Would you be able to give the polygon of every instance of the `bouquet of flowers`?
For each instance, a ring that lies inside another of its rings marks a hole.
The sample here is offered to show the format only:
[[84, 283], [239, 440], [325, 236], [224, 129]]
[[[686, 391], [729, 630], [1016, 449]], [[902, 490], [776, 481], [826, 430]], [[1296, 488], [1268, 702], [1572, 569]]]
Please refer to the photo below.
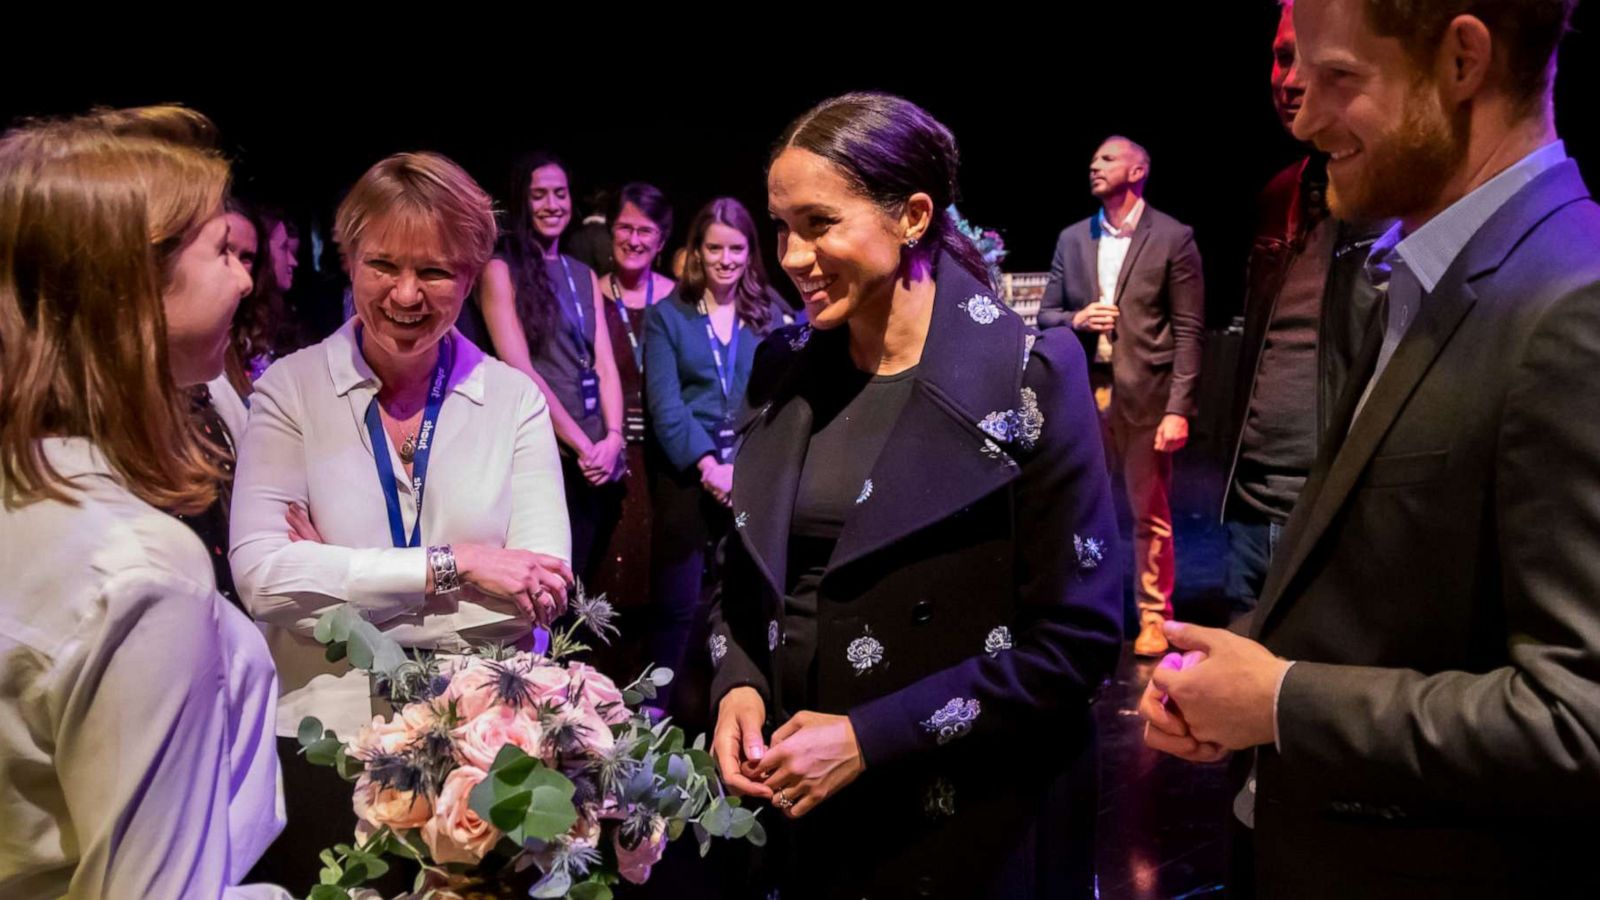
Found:
[[1008, 254], [1003, 238], [1000, 233], [992, 229], [983, 229], [969, 223], [960, 213], [953, 203], [947, 208], [947, 213], [957, 230], [971, 241], [977, 248], [989, 267], [991, 282], [997, 286], [1001, 284], [1000, 266]]
[[618, 882], [644, 883], [668, 843], [692, 828], [705, 855], [713, 837], [766, 842], [755, 813], [724, 792], [702, 734], [691, 746], [669, 719], [654, 723], [638, 706], [671, 681], [671, 671], [653, 667], [624, 689], [571, 655], [589, 649], [577, 640], [580, 627], [606, 640], [615, 613], [605, 598], [586, 598], [580, 585], [571, 606], [577, 621], [554, 634], [546, 654], [484, 648], [472, 655], [446, 657], [417, 652], [409, 655], [348, 607], [339, 607], [319, 621], [317, 634], [332, 661], [344, 657], [374, 675], [377, 690], [397, 711], [386, 720], [379, 716], [346, 741], [309, 717], [300, 724], [299, 740], [310, 762], [333, 766], [354, 785], [353, 804], [360, 821], [354, 842], [323, 851], [320, 882], [310, 900], [372, 896], [360, 886], [390, 870], [385, 857], [408, 859], [421, 867], [414, 889], [418, 897], [455, 898], [467, 885], [493, 896], [512, 887], [530, 897], [606, 900]]

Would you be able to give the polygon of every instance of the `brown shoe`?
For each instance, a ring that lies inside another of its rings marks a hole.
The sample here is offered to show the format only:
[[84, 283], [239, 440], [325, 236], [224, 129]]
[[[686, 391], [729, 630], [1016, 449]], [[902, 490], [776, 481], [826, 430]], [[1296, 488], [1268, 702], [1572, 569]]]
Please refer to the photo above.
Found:
[[1136, 656], [1147, 657], [1156, 657], [1165, 654], [1169, 648], [1169, 644], [1162, 630], [1163, 621], [1159, 619], [1150, 619], [1145, 621], [1133, 645], [1133, 649]]

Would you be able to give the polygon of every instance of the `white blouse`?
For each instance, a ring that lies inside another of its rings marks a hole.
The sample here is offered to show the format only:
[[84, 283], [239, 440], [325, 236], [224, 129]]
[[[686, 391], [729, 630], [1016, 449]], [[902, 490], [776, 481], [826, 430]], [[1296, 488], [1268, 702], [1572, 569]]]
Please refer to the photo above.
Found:
[[0, 897], [289, 897], [273, 886], [234, 887], [285, 825], [273, 728], [277, 684], [267, 648], [255, 626], [217, 593], [205, 548], [187, 527], [130, 494], [91, 444], [81, 438], [43, 441], [45, 456], [70, 483], [77, 504], [43, 501], [0, 510], [0, 725]]
[[[501, 607], [481, 606], [463, 592], [442, 597], [426, 596], [427, 545], [473, 543], [524, 549], [570, 560], [570, 535], [559, 459], [546, 400], [529, 378], [484, 353], [453, 330], [455, 356], [431, 451], [422, 521], [422, 548], [395, 548], [365, 417], [380, 383], [358, 348], [355, 318], [330, 338], [275, 362], [256, 383], [244, 438], [240, 443], [231, 514], [231, 563], [240, 596], [253, 615], [265, 624], [282, 685], [277, 733], [292, 737], [303, 716], [314, 716], [347, 740], [374, 713], [368, 679], [345, 662], [329, 663], [311, 635], [319, 615], [346, 601], [404, 646], [459, 650], [469, 642], [515, 642], [529, 637], [532, 622]], [[415, 499], [393, 441], [386, 441], [408, 535], [417, 519]], [[290, 542], [285, 515], [291, 502], [303, 505], [325, 543]]]

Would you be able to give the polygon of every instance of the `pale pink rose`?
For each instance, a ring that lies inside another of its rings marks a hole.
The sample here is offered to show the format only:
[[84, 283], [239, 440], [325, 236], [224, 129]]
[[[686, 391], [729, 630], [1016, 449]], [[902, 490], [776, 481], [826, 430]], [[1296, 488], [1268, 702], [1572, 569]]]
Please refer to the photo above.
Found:
[[620, 828], [615, 832], [614, 839], [619, 875], [633, 884], [643, 884], [648, 880], [653, 866], [661, 859], [667, 842], [666, 821], [660, 817], [652, 817], [649, 833], [632, 850], [624, 846]]
[[528, 688], [528, 697], [534, 706], [565, 703], [569, 678], [564, 668], [538, 662], [529, 654], [519, 654], [496, 664], [476, 657], [458, 665], [444, 696], [446, 700], [455, 702], [458, 716], [463, 720], [472, 718], [492, 706], [505, 704], [499, 692], [501, 676], [497, 668], [516, 672]]
[[451, 677], [450, 683], [443, 696], [444, 701], [453, 703], [459, 720], [470, 720], [498, 703], [497, 685], [498, 677], [483, 660], [473, 659], [458, 667]]
[[560, 705], [568, 702], [569, 675], [560, 666], [543, 663], [533, 663], [530, 658], [530, 662], [524, 674], [532, 689], [533, 702], [535, 706], [549, 704]]
[[441, 863], [455, 863], [477, 864], [494, 847], [503, 834], [471, 810], [469, 800], [472, 789], [486, 777], [486, 771], [477, 767], [463, 766], [452, 771], [443, 784], [436, 802], [433, 815], [422, 825], [421, 835], [434, 861]]
[[357, 781], [353, 794], [353, 808], [359, 820], [358, 833], [362, 840], [384, 826], [400, 831], [422, 827], [432, 816], [432, 806], [424, 795], [414, 792], [403, 792], [381, 786], [362, 775]]
[[432, 730], [433, 726], [439, 721], [438, 711], [431, 701], [424, 701], [409, 704], [403, 707], [399, 714], [408, 730], [419, 736]]
[[376, 755], [397, 753], [410, 744], [415, 735], [408, 727], [406, 722], [398, 715], [388, 722], [380, 716], [374, 716], [370, 723], [361, 727], [352, 745], [356, 755], [362, 758], [369, 758]]
[[619, 724], [628, 720], [632, 714], [623, 701], [622, 693], [611, 679], [586, 664], [573, 662], [568, 667], [573, 687], [570, 695], [574, 702], [595, 709], [608, 724]]
[[454, 729], [451, 733], [452, 743], [457, 756], [464, 764], [486, 770], [490, 769], [501, 748], [508, 744], [515, 745], [530, 756], [541, 757], [543, 734], [536, 720], [532, 716], [505, 706], [496, 706], [485, 711]]

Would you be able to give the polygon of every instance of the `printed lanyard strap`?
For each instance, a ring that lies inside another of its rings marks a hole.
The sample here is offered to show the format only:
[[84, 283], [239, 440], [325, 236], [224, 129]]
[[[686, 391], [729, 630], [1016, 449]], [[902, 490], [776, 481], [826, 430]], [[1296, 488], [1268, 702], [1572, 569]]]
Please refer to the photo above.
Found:
[[365, 415], [381, 487], [384, 491], [393, 545], [398, 548], [420, 546], [425, 482], [435, 432], [453, 356], [451, 339], [447, 336], [442, 343], [419, 430], [412, 465], [412, 483], [416, 508], [416, 517], [413, 531], [407, 539], [400, 506], [398, 486], [376, 395], [371, 401]]

